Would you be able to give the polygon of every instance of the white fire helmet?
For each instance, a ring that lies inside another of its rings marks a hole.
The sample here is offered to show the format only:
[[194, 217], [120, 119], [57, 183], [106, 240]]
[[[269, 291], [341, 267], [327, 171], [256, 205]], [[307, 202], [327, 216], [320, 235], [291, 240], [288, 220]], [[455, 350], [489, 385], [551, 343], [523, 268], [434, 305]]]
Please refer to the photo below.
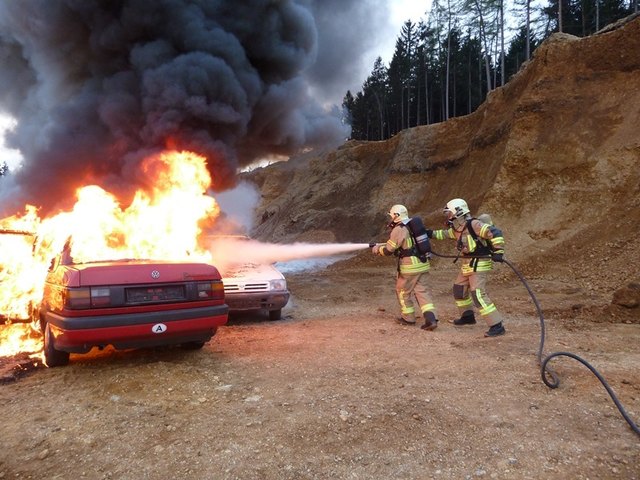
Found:
[[408, 212], [407, 208], [403, 205], [398, 204], [391, 207], [389, 214], [391, 218], [392, 223], [397, 223], [404, 220], [408, 220]]
[[462, 218], [466, 215], [470, 213], [468, 206], [465, 200], [458, 198], [449, 201], [446, 205], [443, 212], [447, 220], [452, 220]]

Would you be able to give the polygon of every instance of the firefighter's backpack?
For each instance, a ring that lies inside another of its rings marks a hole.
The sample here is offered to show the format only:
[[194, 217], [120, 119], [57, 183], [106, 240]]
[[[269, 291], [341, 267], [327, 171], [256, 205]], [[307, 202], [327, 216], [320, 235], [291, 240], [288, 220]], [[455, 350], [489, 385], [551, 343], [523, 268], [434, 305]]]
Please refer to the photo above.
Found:
[[[473, 228], [472, 225], [473, 218], [468, 221], [467, 226], [468, 230], [470, 234], [476, 242], [481, 243], [475, 253], [485, 255], [490, 255], [494, 248], [490, 239], [481, 239], [477, 234]], [[495, 226], [490, 215], [486, 213], [484, 213], [475, 218], [478, 220], [493, 227], [502, 234], [501, 230]]]
[[[429, 238], [425, 227], [421, 218], [415, 215], [404, 224], [407, 228], [412, 238], [414, 246], [413, 248], [409, 250], [408, 255], [414, 255], [419, 257], [422, 262], [426, 262], [428, 254], [431, 253], [431, 247]], [[411, 251], [415, 248], [415, 252]]]

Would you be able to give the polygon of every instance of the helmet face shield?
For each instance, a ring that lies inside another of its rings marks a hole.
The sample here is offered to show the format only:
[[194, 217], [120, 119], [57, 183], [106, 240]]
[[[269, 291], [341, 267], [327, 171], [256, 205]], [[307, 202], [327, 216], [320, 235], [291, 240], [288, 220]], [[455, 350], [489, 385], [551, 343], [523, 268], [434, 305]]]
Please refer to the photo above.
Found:
[[446, 207], [443, 211], [444, 223], [447, 227], [451, 227], [453, 226], [453, 222], [455, 219], [455, 214], [448, 209]]

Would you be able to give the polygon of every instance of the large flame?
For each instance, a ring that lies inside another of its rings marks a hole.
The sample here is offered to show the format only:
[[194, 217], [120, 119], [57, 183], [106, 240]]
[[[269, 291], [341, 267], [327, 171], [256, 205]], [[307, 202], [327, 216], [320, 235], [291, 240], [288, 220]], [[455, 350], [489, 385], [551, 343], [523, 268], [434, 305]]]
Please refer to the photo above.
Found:
[[[77, 201], [71, 211], [64, 211], [48, 218], [40, 218], [35, 207], [26, 205], [24, 213], [0, 220], [0, 318], [9, 321], [28, 319], [42, 298], [45, 277], [52, 258], [61, 251], [66, 242], [71, 238], [71, 254], [76, 262], [121, 259], [166, 259], [210, 262], [210, 253], [198, 246], [198, 237], [205, 222], [213, 220], [220, 213], [216, 201], [206, 193], [211, 183], [205, 158], [190, 152], [167, 151], [145, 159], [141, 167], [148, 180], [149, 188], [137, 191], [132, 202], [124, 208], [115, 196], [95, 185], [83, 187], [77, 190]], [[0, 326], [0, 355], [5, 356], [28, 350], [34, 347], [27, 342], [29, 325], [20, 325], [25, 331], [16, 330], [17, 324], [10, 328]]]

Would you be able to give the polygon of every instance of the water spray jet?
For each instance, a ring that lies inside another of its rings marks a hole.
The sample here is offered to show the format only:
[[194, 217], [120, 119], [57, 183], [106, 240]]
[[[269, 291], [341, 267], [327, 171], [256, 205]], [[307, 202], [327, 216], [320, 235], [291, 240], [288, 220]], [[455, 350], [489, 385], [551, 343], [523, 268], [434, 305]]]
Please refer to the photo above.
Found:
[[212, 255], [214, 264], [223, 271], [235, 265], [251, 263], [258, 264], [269, 264], [299, 260], [327, 257], [354, 252], [365, 249], [370, 248], [370, 243], [322, 243], [318, 244], [308, 243], [276, 244], [266, 243], [240, 236], [221, 236], [219, 237], [212, 237], [208, 247]]

